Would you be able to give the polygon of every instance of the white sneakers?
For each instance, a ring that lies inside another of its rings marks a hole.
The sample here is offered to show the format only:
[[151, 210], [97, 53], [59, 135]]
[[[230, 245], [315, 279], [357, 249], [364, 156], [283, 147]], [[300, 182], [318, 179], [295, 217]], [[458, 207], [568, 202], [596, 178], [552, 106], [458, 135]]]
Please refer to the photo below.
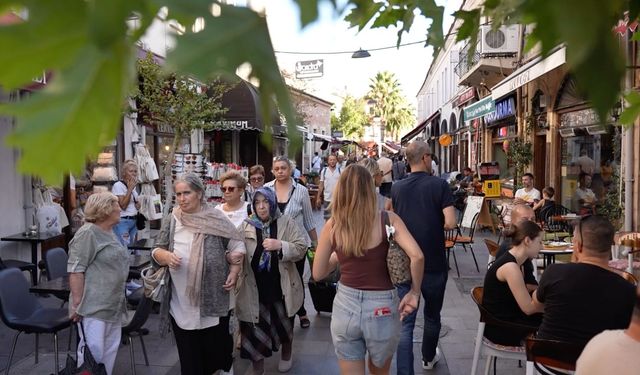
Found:
[[425, 362], [423, 358], [422, 363], [422, 368], [426, 370], [432, 370], [441, 357], [441, 353], [439, 348], [437, 346], [434, 358], [431, 361]]
[[288, 372], [291, 369], [292, 365], [292, 358], [289, 358], [291, 359], [287, 361], [280, 359], [280, 360], [278, 364], [278, 371], [282, 373]]

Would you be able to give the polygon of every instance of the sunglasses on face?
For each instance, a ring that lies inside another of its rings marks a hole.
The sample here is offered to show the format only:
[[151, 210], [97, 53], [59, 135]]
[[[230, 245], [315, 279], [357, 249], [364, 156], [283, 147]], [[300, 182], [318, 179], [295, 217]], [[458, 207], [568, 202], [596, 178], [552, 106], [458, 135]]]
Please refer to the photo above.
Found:
[[233, 192], [237, 189], [236, 188], [235, 186], [231, 186], [229, 187], [221, 187], [221, 191], [225, 193], [228, 192]]
[[264, 177], [251, 177], [250, 180], [252, 182], [262, 182], [264, 179]]

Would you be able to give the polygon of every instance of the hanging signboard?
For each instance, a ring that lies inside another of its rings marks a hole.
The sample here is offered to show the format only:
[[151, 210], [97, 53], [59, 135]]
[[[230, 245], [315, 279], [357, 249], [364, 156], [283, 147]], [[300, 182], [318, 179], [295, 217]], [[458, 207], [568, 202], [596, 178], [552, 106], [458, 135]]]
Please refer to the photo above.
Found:
[[317, 60], [300, 61], [296, 62], [295, 67], [295, 75], [296, 79], [318, 78], [323, 76], [324, 64], [322, 59], [315, 59]]
[[495, 103], [491, 96], [488, 96], [479, 101], [475, 103], [471, 104], [464, 108], [464, 120], [467, 121], [471, 120], [487, 115], [495, 110]]
[[516, 116], [516, 110], [514, 97], [510, 97], [508, 98], [497, 102], [495, 106], [495, 111], [488, 114], [484, 117], [486, 123], [492, 123], [506, 118], [512, 116]]

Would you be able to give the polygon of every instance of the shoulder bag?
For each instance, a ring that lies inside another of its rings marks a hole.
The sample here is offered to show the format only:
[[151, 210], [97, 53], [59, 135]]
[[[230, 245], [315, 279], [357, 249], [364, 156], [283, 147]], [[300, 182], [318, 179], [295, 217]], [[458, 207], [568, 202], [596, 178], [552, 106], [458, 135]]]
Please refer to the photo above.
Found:
[[410, 259], [406, 253], [397, 243], [394, 239], [394, 233], [395, 229], [391, 226], [387, 211], [382, 211], [387, 236], [389, 244], [389, 247], [386, 260], [387, 260], [387, 266], [391, 282], [395, 285], [411, 282]]

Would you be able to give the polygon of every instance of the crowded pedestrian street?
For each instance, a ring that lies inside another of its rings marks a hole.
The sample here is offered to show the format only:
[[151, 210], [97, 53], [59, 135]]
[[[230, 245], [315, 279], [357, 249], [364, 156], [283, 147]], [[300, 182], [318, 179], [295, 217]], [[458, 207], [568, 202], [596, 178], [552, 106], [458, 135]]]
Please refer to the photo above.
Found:
[[[471, 287], [482, 285], [486, 267], [480, 267], [480, 272], [477, 272], [471, 256], [461, 251], [457, 258], [461, 276], [457, 277], [454, 269], [450, 270], [442, 313], [443, 328], [440, 345], [444, 357], [429, 374], [438, 375], [464, 375], [469, 374], [473, 357], [474, 343], [478, 327], [479, 313], [470, 296]], [[297, 375], [327, 375], [339, 373], [337, 360], [331, 338], [330, 326], [331, 314], [315, 312], [310, 294], [306, 288], [305, 305], [311, 321], [310, 329], [301, 329], [298, 323], [294, 329], [293, 366], [289, 373]], [[158, 314], [152, 314], [145, 325], [150, 331], [144, 338], [150, 366], [145, 365], [139, 340], [134, 337], [133, 344], [137, 374], [162, 375], [180, 375], [177, 350], [172, 336], [161, 338], [158, 332]], [[47, 335], [41, 335], [39, 363], [35, 365], [35, 335], [23, 335], [19, 340], [10, 374], [30, 375], [35, 374], [50, 374], [53, 367], [52, 338]], [[113, 374], [131, 374], [130, 349], [128, 345], [120, 345]], [[4, 349], [0, 353], [0, 370], [4, 371], [8, 358], [8, 352], [14, 333], [5, 326], [0, 324], [0, 347]], [[493, 239], [497, 238], [489, 231], [478, 231], [474, 248], [479, 265], [487, 264], [488, 254], [483, 238]], [[414, 333], [415, 373], [421, 373], [420, 350], [423, 322], [419, 313]], [[497, 360], [498, 374], [524, 374], [524, 367], [519, 369], [517, 360]], [[248, 361], [237, 358], [234, 362], [234, 373], [239, 375], [250, 374]], [[68, 331], [63, 331], [59, 339], [61, 364], [66, 356]], [[277, 365], [277, 354], [266, 362], [266, 374], [271, 375], [278, 374]], [[50, 295], [42, 301], [48, 306], [57, 307], [60, 301]], [[314, 218], [320, 226], [323, 222], [321, 211], [314, 211]], [[482, 369], [486, 361], [484, 356], [480, 361]], [[308, 268], [304, 276], [309, 277]]]

